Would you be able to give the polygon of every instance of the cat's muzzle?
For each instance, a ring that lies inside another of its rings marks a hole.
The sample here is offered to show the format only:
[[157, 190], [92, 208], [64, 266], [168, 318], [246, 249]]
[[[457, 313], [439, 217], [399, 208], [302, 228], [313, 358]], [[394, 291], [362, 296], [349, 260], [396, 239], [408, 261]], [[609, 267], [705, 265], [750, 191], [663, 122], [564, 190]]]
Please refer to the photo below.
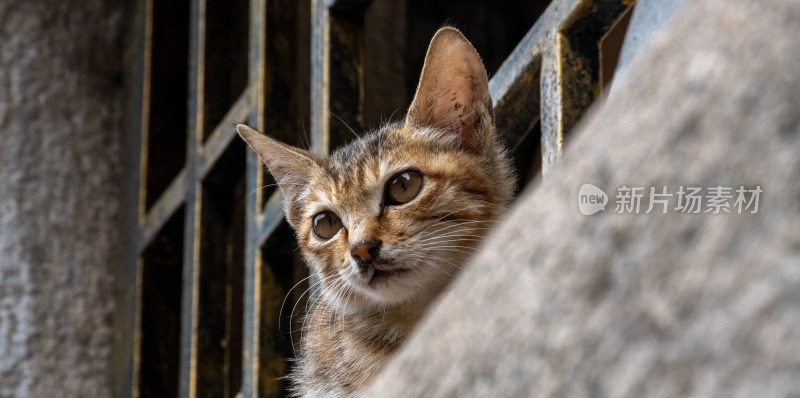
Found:
[[377, 240], [365, 239], [356, 243], [351, 246], [351, 255], [358, 267], [359, 271], [362, 275], [368, 273], [369, 267], [378, 256], [382, 245], [382, 240]]

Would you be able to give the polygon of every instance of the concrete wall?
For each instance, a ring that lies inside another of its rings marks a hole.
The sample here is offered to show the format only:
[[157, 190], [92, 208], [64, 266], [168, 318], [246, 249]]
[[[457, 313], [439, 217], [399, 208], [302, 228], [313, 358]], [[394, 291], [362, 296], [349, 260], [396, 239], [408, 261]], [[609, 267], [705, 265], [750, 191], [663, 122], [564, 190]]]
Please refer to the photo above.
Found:
[[122, 58], [123, 2], [99, 0], [32, 1], [26, 0], [0, 0], [0, 397], [99, 397], [111, 395], [111, 361], [114, 270], [120, 269], [122, 237], [120, 224], [122, 188], [122, 120], [124, 107]]

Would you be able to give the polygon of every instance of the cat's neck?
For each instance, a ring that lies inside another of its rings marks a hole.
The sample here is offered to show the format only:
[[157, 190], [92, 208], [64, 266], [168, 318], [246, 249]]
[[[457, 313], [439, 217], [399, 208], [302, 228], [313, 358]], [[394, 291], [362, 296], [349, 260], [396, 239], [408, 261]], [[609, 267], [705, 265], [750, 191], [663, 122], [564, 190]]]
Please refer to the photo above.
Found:
[[307, 351], [316, 352], [317, 355], [311, 355], [307, 358], [312, 362], [319, 359], [321, 353], [335, 351], [346, 358], [352, 355], [360, 357], [368, 363], [373, 361], [382, 362], [402, 344], [426, 311], [431, 301], [410, 303], [400, 305], [375, 307], [352, 313], [345, 313], [321, 300], [308, 316], [309, 320], [305, 328], [305, 347]]
[[375, 309], [353, 314], [349, 321], [357, 328], [359, 323], [365, 323], [371, 331], [378, 332], [382, 330], [387, 334], [391, 334], [403, 338], [410, 332], [425, 312], [429, 303], [410, 303], [384, 308]]
[[357, 389], [365, 387], [404, 341], [426, 310], [418, 305], [404, 305], [381, 308], [373, 308], [348, 314], [338, 311], [331, 305], [321, 300], [307, 316], [307, 322], [304, 328], [303, 348], [304, 354], [300, 359], [301, 363], [294, 376], [297, 383], [297, 390], [304, 396], [354, 396]]

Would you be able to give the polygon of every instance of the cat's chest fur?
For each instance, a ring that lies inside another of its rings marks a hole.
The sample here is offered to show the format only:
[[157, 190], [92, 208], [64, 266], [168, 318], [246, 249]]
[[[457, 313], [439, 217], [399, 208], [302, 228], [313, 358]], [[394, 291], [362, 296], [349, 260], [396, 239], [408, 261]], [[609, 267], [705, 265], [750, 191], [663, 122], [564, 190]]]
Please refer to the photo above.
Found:
[[461, 33], [451, 28], [442, 28], [432, 39], [415, 96], [403, 122], [392, 123], [365, 135], [326, 157], [283, 144], [246, 126], [236, 126], [241, 137], [259, 154], [283, 192], [285, 217], [295, 232], [304, 258], [316, 276], [312, 289], [317, 292], [303, 321], [300, 355], [290, 376], [293, 395], [305, 397], [355, 397], [365, 389], [397, 351], [422, 316], [460, 270], [501, 215], [511, 197], [514, 181], [507, 155], [494, 128], [492, 104], [486, 72], [476, 51]]
[[302, 343], [302, 353], [292, 378], [296, 381], [295, 392], [304, 397], [352, 397], [380, 371], [395, 351], [404, 341], [418, 319], [419, 314], [409, 313], [404, 314], [394, 313], [385, 314], [376, 312], [348, 315], [341, 315], [325, 304], [316, 306], [309, 315]]

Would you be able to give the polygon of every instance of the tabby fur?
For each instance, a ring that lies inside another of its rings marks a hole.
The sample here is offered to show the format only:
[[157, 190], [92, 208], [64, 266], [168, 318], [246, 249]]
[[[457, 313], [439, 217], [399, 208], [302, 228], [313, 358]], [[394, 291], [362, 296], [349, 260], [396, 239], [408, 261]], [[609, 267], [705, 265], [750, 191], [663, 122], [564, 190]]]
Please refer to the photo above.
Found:
[[[404, 121], [389, 124], [324, 157], [276, 141], [244, 125], [236, 126], [241, 137], [259, 154], [283, 191], [286, 218], [294, 229], [305, 260], [317, 276], [312, 304], [303, 322], [300, 356], [290, 377], [295, 397], [350, 397], [358, 395], [401, 345], [429, 306], [446, 287], [503, 212], [511, 197], [514, 181], [507, 155], [493, 126], [493, 113], [486, 72], [476, 50], [458, 30], [449, 27], [440, 29], [431, 41], [417, 91]], [[423, 176], [420, 192], [408, 203], [392, 205], [386, 202], [387, 183], [400, 172], [415, 170]], [[326, 210], [341, 219], [342, 228], [329, 240], [320, 239], [313, 231], [314, 217]], [[368, 266], [359, 266], [354, 256], [354, 245], [365, 240], [381, 241], [380, 249]]]

